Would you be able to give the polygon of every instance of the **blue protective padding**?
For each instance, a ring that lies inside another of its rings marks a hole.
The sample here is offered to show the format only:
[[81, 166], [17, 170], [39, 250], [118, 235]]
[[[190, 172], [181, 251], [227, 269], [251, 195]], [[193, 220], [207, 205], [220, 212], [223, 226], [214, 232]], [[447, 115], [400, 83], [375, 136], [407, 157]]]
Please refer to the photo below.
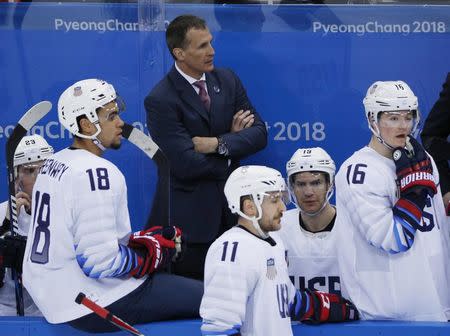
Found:
[[[329, 324], [318, 326], [312, 326], [297, 324], [293, 326], [294, 336], [317, 336], [321, 335], [334, 336], [401, 336], [405, 335], [412, 336], [435, 336], [450, 335], [450, 323], [412, 322], [391, 322], [379, 321], [381, 322], [358, 321], [358, 322], [335, 324]], [[43, 318], [33, 317], [0, 317], [0, 325], [1, 335], [16, 336], [86, 336], [91, 334], [79, 331], [65, 324], [53, 325], [46, 322]], [[200, 320], [179, 320], [181, 321], [161, 322], [136, 326], [139, 331], [147, 336], [200, 336]], [[125, 332], [118, 332], [116, 333], [104, 333], [100, 335], [130, 336]]]

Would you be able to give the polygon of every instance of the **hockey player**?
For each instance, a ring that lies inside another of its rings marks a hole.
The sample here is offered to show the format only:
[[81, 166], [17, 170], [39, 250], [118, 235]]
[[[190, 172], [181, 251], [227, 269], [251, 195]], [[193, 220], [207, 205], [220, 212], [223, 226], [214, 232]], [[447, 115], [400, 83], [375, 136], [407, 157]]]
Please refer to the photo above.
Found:
[[[13, 162], [16, 186], [16, 203], [18, 215], [18, 231], [16, 232], [19, 236], [11, 236], [11, 226], [8, 201], [4, 202], [0, 204], [0, 218], [4, 219], [0, 229], [0, 316], [11, 316], [16, 315], [15, 286], [11, 276], [11, 268], [15, 268], [20, 274], [22, 270], [23, 253], [25, 249], [26, 237], [31, 220], [31, 199], [32, 191], [38, 171], [46, 158], [53, 154], [53, 148], [47, 143], [45, 139], [38, 135], [31, 135], [23, 137], [15, 152]], [[42, 314], [36, 306], [26, 290], [23, 290], [24, 312], [25, 316], [41, 316]]]
[[121, 144], [121, 132], [124, 124], [118, 113], [123, 110], [123, 105], [113, 86], [104, 81], [96, 79], [86, 79], [73, 84], [63, 92], [58, 101], [58, 114], [61, 124], [75, 136], [72, 146], [56, 153], [46, 160], [39, 172], [33, 192], [33, 220], [25, 253], [23, 276], [25, 286], [49, 323], [68, 322], [76, 328], [93, 332], [118, 330], [84, 307], [74, 302], [80, 291], [84, 293], [92, 300], [132, 324], [175, 318], [197, 317], [202, 293], [202, 284], [198, 281], [157, 272], [176, 255], [177, 249], [174, 240], [182, 234], [176, 227], [169, 228], [170, 236], [159, 227], [132, 233], [127, 204], [127, 189], [124, 177], [116, 166], [101, 156], [106, 148], [118, 149]]
[[286, 165], [289, 193], [296, 208], [288, 211], [284, 214], [281, 223], [280, 235], [286, 249], [289, 274], [296, 288], [303, 290], [307, 288], [341, 295], [339, 272], [336, 254], [334, 222], [336, 217], [336, 210], [334, 206], [330, 205], [329, 201], [333, 193], [334, 186], [335, 164], [326, 151], [319, 147], [313, 148], [301, 148], [296, 151]]
[[357, 151], [343, 163], [336, 177], [337, 205], [338, 212], [336, 221], [337, 239], [340, 243], [338, 257], [344, 296], [347, 292], [349, 297], [359, 310], [362, 319], [429, 321], [447, 321], [449, 317], [448, 264], [447, 231], [443, 204], [439, 189], [438, 174], [433, 160], [411, 134], [419, 123], [418, 100], [407, 84], [402, 81], [379, 81], [370, 86], [364, 99], [365, 112], [369, 127], [373, 134], [368, 145]]
[[302, 292], [295, 290], [289, 278], [284, 253], [284, 246], [279, 237], [273, 232], [279, 230], [281, 218], [286, 208], [284, 201], [286, 197], [285, 183], [279, 171], [263, 166], [245, 166], [236, 169], [227, 180], [224, 190], [231, 212], [239, 214], [238, 225], [228, 230], [213, 243], [207, 253], [205, 268], [205, 291], [199, 313], [203, 319], [202, 330], [203, 335], [281, 335], [285, 336], [292, 335], [291, 319], [316, 323], [357, 319], [356, 309], [351, 303], [337, 295], [307, 290]]

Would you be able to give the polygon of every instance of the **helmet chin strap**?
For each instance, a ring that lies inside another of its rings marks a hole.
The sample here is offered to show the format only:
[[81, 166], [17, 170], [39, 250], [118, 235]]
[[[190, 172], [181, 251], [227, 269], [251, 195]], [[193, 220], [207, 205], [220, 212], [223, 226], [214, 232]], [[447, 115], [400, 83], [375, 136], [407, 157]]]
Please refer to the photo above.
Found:
[[375, 124], [376, 129], [372, 128], [372, 127], [370, 128], [372, 132], [380, 143], [386, 147], [390, 150], [394, 150], [395, 148], [387, 143], [381, 136], [379, 129], [377, 124]]
[[329, 189], [327, 191], [327, 196], [323, 203], [321, 207], [318, 211], [314, 212], [308, 212], [302, 209], [296, 202], [295, 205], [299, 208], [300, 212], [310, 217], [313, 217], [319, 215], [323, 210], [329, 202], [330, 199], [333, 193], [333, 186], [331, 185]]
[[262, 210], [261, 205], [257, 199], [256, 195], [252, 195], [254, 200], [256, 200], [254, 202], [257, 208], [258, 214], [258, 216], [249, 216], [239, 210], [238, 213], [241, 216], [251, 221], [252, 224], [255, 229], [260, 237], [263, 239], [265, 239], [269, 238], [269, 234], [261, 229], [259, 222], [259, 221], [262, 217]]
[[307, 215], [309, 217], [314, 217], [318, 215], [318, 214], [322, 212], [326, 205], [329, 203], [328, 200], [325, 200], [322, 205], [320, 209], [318, 211], [314, 212], [308, 212], [304, 210], [299, 206], [298, 207], [301, 213]]
[[92, 140], [93, 142], [102, 152], [106, 150], [106, 147], [103, 146], [100, 141], [97, 137], [94, 137]]

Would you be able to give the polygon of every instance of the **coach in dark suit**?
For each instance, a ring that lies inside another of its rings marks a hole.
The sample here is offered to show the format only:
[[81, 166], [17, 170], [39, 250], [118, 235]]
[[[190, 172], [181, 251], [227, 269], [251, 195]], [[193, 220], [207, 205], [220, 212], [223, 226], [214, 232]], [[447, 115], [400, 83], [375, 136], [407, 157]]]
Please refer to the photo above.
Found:
[[450, 168], [449, 164], [450, 156], [450, 144], [448, 140], [450, 133], [450, 73], [448, 73], [442, 90], [438, 99], [431, 110], [425, 122], [421, 135], [422, 141], [424, 146], [434, 159], [436, 163], [439, 173], [441, 189], [448, 216], [450, 213]]
[[[230, 173], [239, 165], [239, 160], [264, 148], [267, 143], [267, 133], [265, 125], [253, 107], [240, 80], [230, 69], [214, 69], [214, 50], [211, 44], [212, 37], [203, 19], [189, 15], [183, 15], [173, 19], [166, 32], [166, 42], [175, 62], [169, 73], [157, 84], [146, 98], [147, 123], [152, 137], [169, 159], [171, 170], [171, 221], [182, 228], [188, 243], [183, 261], [174, 265], [176, 274], [202, 279], [205, 256], [209, 246], [223, 231], [236, 224], [236, 219], [229, 210], [223, 191], [225, 182]], [[157, 193], [155, 202], [161, 197]]]

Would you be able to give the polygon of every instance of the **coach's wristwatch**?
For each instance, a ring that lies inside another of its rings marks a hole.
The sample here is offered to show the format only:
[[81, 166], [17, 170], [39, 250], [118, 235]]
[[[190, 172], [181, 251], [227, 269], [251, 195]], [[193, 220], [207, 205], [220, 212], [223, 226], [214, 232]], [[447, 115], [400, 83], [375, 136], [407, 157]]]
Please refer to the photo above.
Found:
[[228, 156], [229, 153], [227, 145], [223, 138], [220, 136], [217, 137], [218, 142], [217, 153], [224, 156]]

